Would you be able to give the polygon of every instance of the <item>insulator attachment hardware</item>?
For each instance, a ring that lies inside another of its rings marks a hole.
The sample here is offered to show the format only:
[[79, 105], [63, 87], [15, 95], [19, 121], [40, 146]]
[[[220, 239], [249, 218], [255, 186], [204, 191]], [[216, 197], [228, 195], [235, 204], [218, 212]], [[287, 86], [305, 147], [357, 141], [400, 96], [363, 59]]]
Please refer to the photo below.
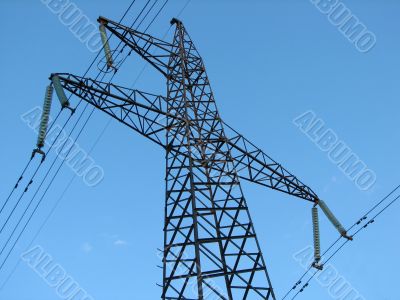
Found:
[[365, 220], [368, 218], [365, 216], [359, 220], [356, 224], [359, 225]]
[[14, 189], [18, 188], [19, 183], [20, 183], [23, 178], [23, 176], [21, 175], [18, 180], [14, 187]]
[[43, 163], [46, 157], [46, 155], [44, 151], [41, 149], [37, 148], [33, 150], [31, 158], [32, 156], [32, 158], [37, 154], [35, 153], [42, 155], [41, 163]]
[[301, 288], [300, 292], [304, 292], [305, 288], [307, 288], [309, 285], [309, 283], [307, 283]]
[[103, 45], [103, 48], [105, 55], [107, 63], [107, 67], [110, 68], [115, 69], [114, 67], [114, 63], [108, 37], [105, 26], [106, 22], [100, 18], [99, 21], [100, 22], [99, 29], [100, 34]]
[[374, 223], [376, 221], [373, 219], [371, 220], [366, 224], [362, 227], [364, 228], [367, 228], [369, 225]]

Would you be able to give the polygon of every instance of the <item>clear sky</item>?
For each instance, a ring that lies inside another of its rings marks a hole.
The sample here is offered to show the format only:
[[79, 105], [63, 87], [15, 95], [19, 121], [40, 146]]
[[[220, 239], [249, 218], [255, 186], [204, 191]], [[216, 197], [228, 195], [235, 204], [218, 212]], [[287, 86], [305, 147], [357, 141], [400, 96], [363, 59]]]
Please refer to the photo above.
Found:
[[[328, 202], [345, 226], [351, 225], [358, 217], [399, 183], [398, 174], [400, 142], [398, 136], [400, 45], [398, 38], [400, 2], [393, 0], [347, 0], [342, 2], [376, 35], [376, 46], [368, 53], [360, 53], [325, 16], [308, 0], [229, 1], [193, 0], [180, 17], [203, 56], [222, 118], [292, 172]], [[164, 153], [158, 146], [96, 111], [77, 142], [88, 152], [106, 127], [91, 154], [95, 162], [104, 169], [104, 180], [96, 187], [89, 187], [65, 165], [61, 171], [10, 258], [0, 272], [0, 299], [15, 300], [47, 300], [58, 299], [55, 291], [23, 261], [14, 269], [26, 247], [39, 245], [79, 283], [95, 300], [158, 299], [162, 291], [156, 284], [162, 282], [161, 262], [156, 252], [163, 245]], [[1, 0], [0, 5], [1, 30], [0, 61], [2, 72], [0, 91], [3, 107], [1, 111], [2, 141], [0, 160], [0, 202], [4, 201], [24, 166], [36, 141], [36, 133], [21, 120], [21, 115], [42, 103], [44, 91], [50, 72], [67, 72], [82, 75], [94, 56], [40, 0]], [[310, 204], [302, 200], [244, 182], [243, 187], [276, 293], [280, 299], [304, 271], [292, 256], [312, 243]], [[343, 278], [367, 300], [398, 300], [398, 278], [400, 242], [398, 235], [400, 206], [396, 204], [334, 258], [332, 264]], [[310, 109], [351, 148], [378, 177], [371, 191], [362, 191], [304, 134], [292, 123], [293, 119]], [[76, 5], [94, 22], [100, 14], [118, 21], [131, 1], [75, 0]], [[186, 1], [171, 0], [149, 31], [161, 38], [169, 28], [169, 20], [179, 13]], [[113, 81], [130, 88], [146, 63], [132, 54]], [[148, 67], [137, 82], [136, 88], [165, 95], [165, 85], [160, 75]], [[313, 281], [301, 299], [332, 299], [327, 288]], [[321, 217], [322, 244], [325, 249], [338, 235], [326, 219]], [[72, 177], [73, 182], [38, 236], [32, 240]], [[124, 22], [130, 24], [144, 2], [138, 0]], [[56, 115], [60, 106], [55, 102], [51, 114]], [[26, 204], [39, 180], [22, 202]], [[98, 71], [93, 67], [88, 76], [95, 77]], [[16, 201], [22, 190], [21, 186], [12, 199]], [[8, 228], [0, 237], [3, 244]], [[63, 112], [61, 122], [67, 118], [67, 112]], [[35, 170], [32, 166], [27, 176]]]

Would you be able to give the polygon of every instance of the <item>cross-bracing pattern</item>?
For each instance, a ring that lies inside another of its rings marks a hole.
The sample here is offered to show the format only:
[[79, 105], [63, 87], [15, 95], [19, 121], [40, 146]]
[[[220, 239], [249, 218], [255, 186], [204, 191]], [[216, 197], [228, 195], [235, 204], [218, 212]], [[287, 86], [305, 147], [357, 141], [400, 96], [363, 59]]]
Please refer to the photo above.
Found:
[[179, 151], [168, 151], [167, 160], [167, 186], [164, 267], [164, 290], [163, 297], [167, 299], [203, 299], [212, 295], [214, 299], [251, 299], [257, 296], [261, 299], [269, 299], [272, 292], [265, 265], [248, 211], [246, 201], [242, 193], [238, 177], [233, 167], [232, 155], [229, 151], [221, 119], [218, 113], [203, 63], [181, 22], [176, 21], [177, 27], [173, 42], [175, 51], [170, 54], [168, 81], [168, 112], [173, 115], [178, 115], [184, 117], [185, 123], [170, 129], [167, 136], [168, 149], [175, 148]]
[[52, 74], [59, 77], [63, 88], [163, 147], [166, 152], [166, 193], [164, 239], [162, 299], [275, 299], [275, 297], [261, 250], [240, 184], [240, 178], [316, 203], [318, 199], [316, 194], [283, 167], [229, 126], [224, 123], [219, 115], [202, 59], [181, 22], [173, 18], [172, 24], [176, 26], [173, 42], [169, 43], [101, 17], [99, 21], [125, 44], [156, 68], [167, 80], [167, 97], [159, 96], [68, 74]]

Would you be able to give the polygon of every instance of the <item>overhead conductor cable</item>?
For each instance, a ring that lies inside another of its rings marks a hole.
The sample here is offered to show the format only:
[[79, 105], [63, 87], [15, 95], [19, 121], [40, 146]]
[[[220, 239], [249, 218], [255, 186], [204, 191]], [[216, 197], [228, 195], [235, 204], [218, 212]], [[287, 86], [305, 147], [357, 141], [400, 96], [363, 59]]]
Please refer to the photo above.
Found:
[[[25, 230], [27, 225], [32, 217], [34, 212], [32, 212], [32, 213], [16, 240], [15, 240], [13, 245], [2, 264], [0, 266], [0, 271], [2, 270], [4, 265], [8, 259], [11, 253], [15, 247], [18, 241]], [[61, 104], [62, 103], [66, 104], [62, 108], [67, 108], [71, 110], [71, 115], [75, 112], [76, 108], [74, 109], [69, 106], [68, 98], [64, 97], [60, 97], [62, 89], [59, 89], [57, 94], [58, 94]], [[125, 17], [135, 2], [135, 0], [133, 0], [128, 8], [125, 12], [120, 21], [121, 22]], [[99, 56], [99, 54], [98, 54], [95, 59], [88, 68], [83, 76], [83, 77], [88, 73], [95, 61]], [[29, 165], [29, 163], [25, 168], [16, 185], [17, 186], [22, 177]], [[50, 182], [45, 192], [37, 205], [39, 205], [51, 184]], [[60, 87], [63, 87], [62, 86], [58, 77], [58, 83], [60, 83]], [[82, 132], [83, 128], [79, 131], [78, 138], [81, 132]], [[1, 288], [4, 287], [5, 283], [4, 282]], [[90, 116], [89, 117], [86, 121], [85, 125], [83, 127], [85, 126]], [[52, 166], [48, 171], [49, 174], [50, 169], [51, 171]], [[33, 155], [30, 160], [31, 162], [33, 157]], [[77, 123], [77, 121], [74, 127], [74, 129]], [[61, 102], [61, 98], [62, 99], [64, 100]], [[34, 210], [36, 211], [37, 206]], [[64, 126], [67, 124], [65, 122]], [[57, 175], [58, 171], [58, 169], [56, 173]], [[55, 179], [53, 178], [51, 182]], [[53, 81], [53, 78], [50, 79]], [[9, 277], [8, 278], [6, 282], [8, 281]], [[55, 88], [55, 86], [51, 88]], [[57, 115], [56, 120], [58, 117]], [[54, 81], [53, 84], [54, 86]], [[69, 118], [67, 121], [68, 122]]]

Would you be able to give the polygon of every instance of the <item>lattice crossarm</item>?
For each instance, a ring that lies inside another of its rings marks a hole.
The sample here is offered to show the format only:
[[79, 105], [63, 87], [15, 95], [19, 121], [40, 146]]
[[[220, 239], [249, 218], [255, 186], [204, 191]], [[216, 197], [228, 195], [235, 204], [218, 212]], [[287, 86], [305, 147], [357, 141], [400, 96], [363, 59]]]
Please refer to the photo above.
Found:
[[[111, 83], [100, 82], [89, 78], [85, 78], [69, 74], [52, 74], [50, 78], [54, 81], [54, 76], [58, 79], [64, 91], [67, 91], [100, 110], [106, 113], [115, 119], [158, 144], [165, 147], [165, 130], [180, 123], [180, 119], [176, 116], [168, 114], [165, 109], [166, 105], [166, 99], [161, 96], [127, 88], [115, 85]], [[167, 124], [167, 116], [169, 116], [170, 124]]]
[[318, 203], [318, 197], [312, 189], [303, 183], [295, 176], [287, 170], [256, 146], [224, 122], [226, 133], [228, 137], [227, 143], [230, 149], [235, 167], [238, 172], [239, 177], [245, 180], [265, 186], [315, 203]]
[[166, 77], [168, 72], [168, 61], [171, 54], [175, 46], [169, 43], [145, 33], [143, 33], [103, 17], [99, 17], [98, 22], [101, 24], [109, 31], [113, 34], [122, 42], [148, 62]]

